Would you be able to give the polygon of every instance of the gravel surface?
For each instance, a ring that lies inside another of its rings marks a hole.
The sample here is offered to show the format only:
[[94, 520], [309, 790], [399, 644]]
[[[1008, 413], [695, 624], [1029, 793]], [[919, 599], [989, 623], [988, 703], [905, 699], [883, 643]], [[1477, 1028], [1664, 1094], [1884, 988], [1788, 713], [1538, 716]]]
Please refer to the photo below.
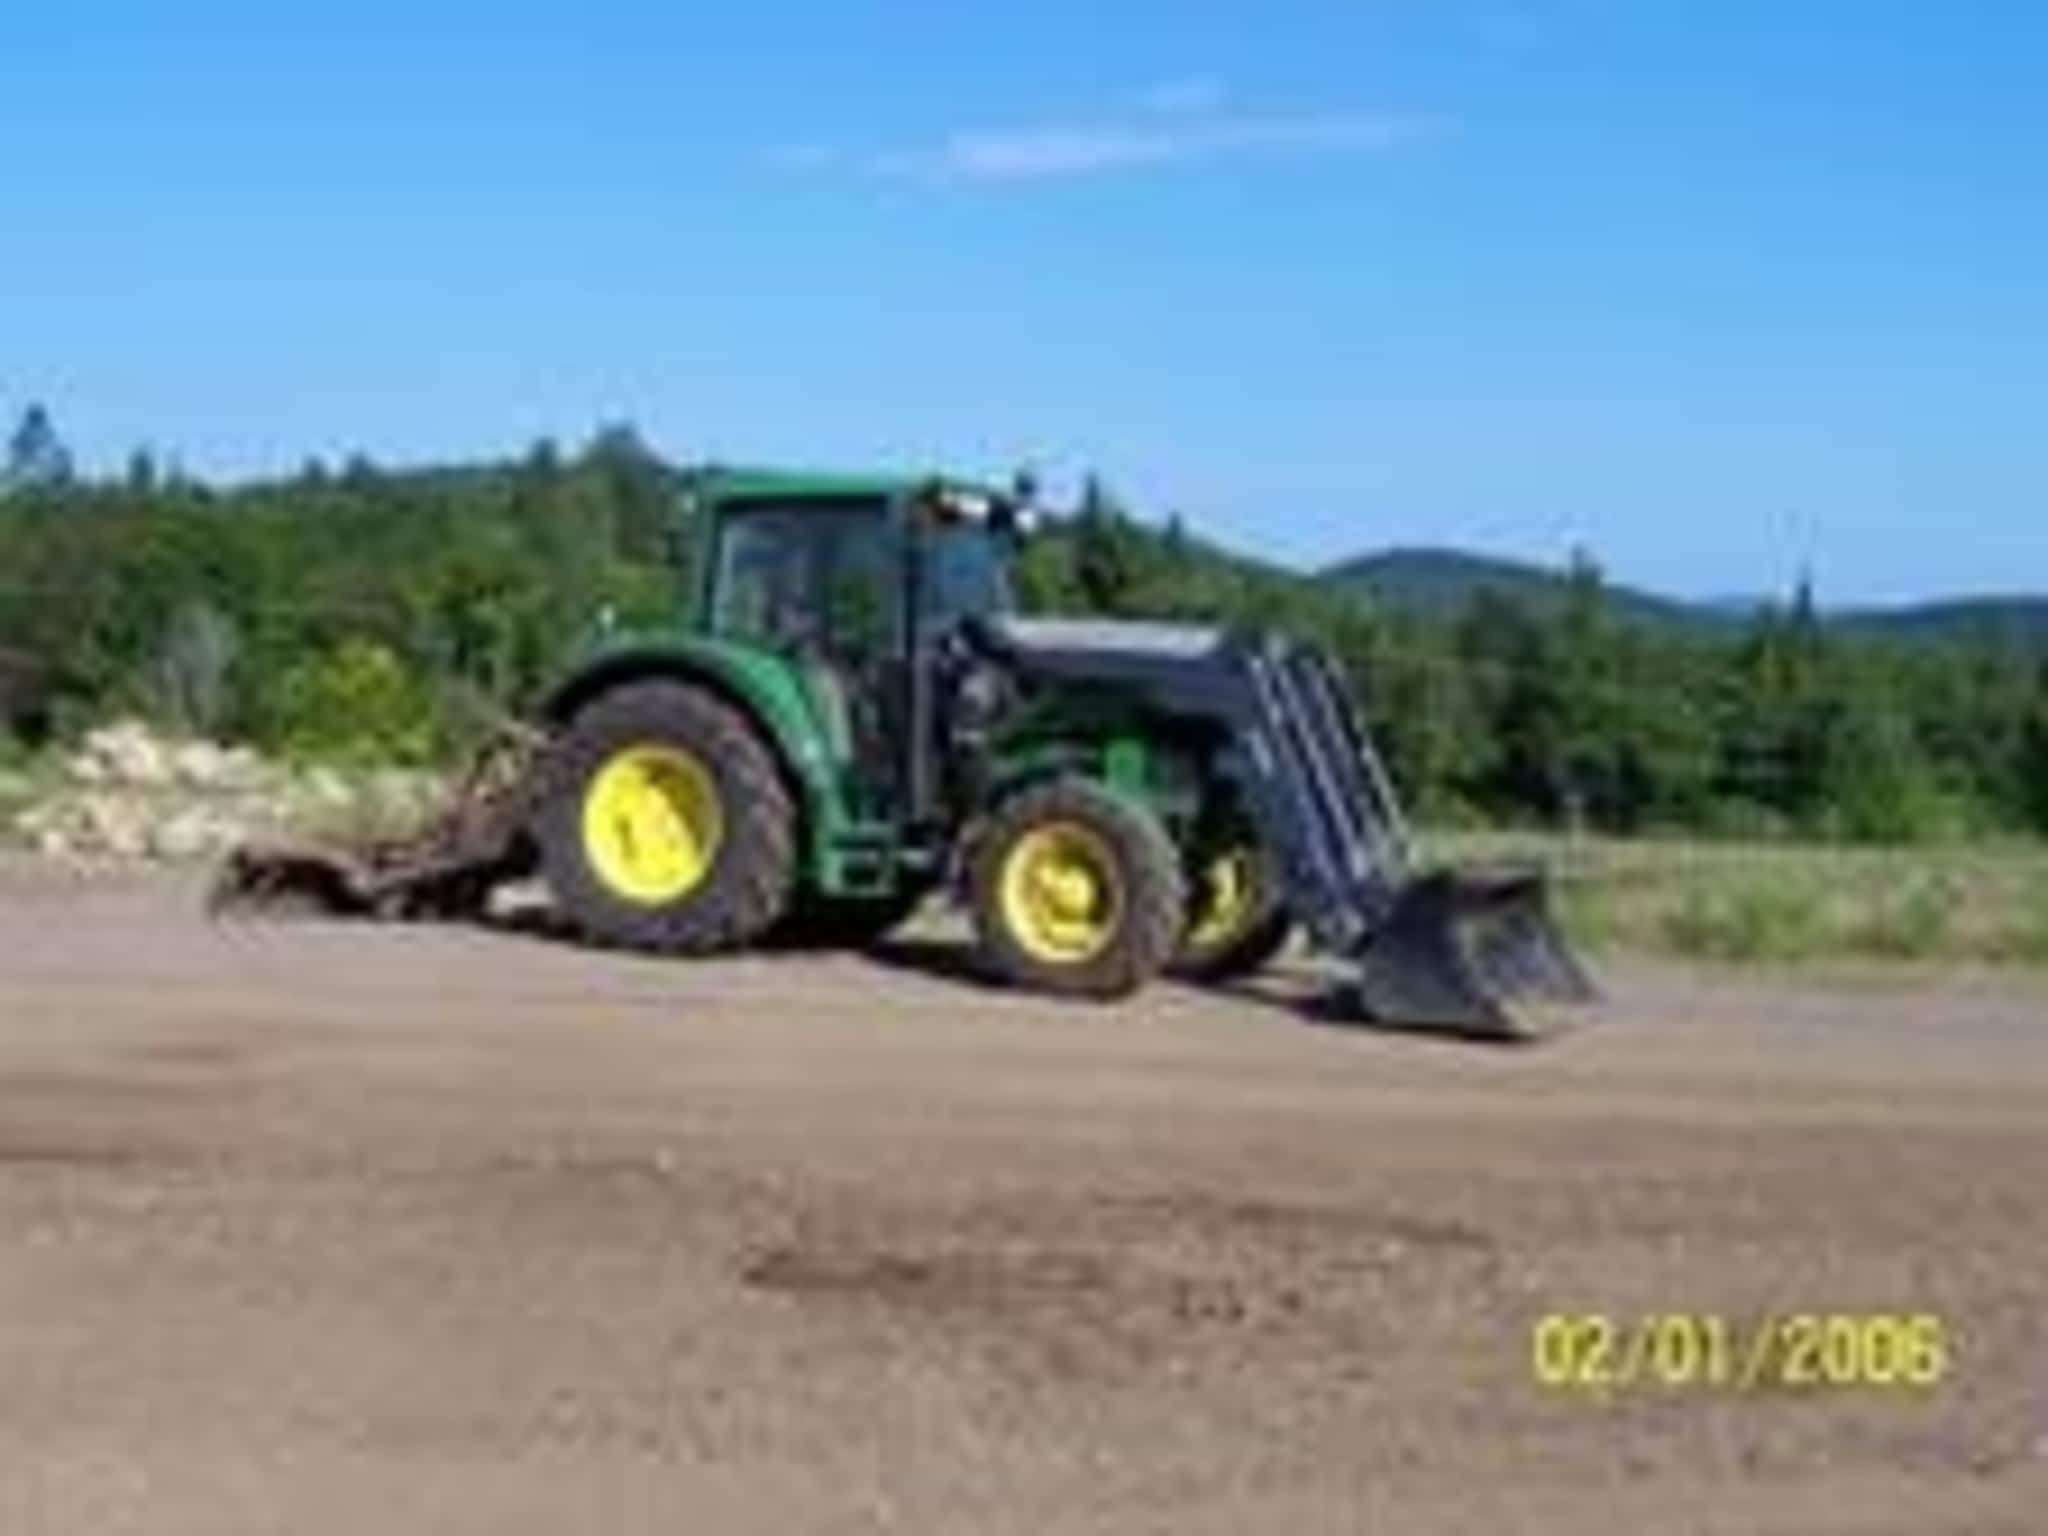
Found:
[[[0, 1532], [111, 1533], [1019, 1532], [1928, 1533], [2048, 1530], [2048, 989], [2021, 979], [1736, 981], [1617, 966], [1598, 1022], [1535, 1050], [1486, 1049], [1338, 1028], [1295, 1005], [1321, 978], [1298, 970], [1256, 997], [1163, 987], [1120, 1009], [1063, 1005], [976, 986], [940, 938], [879, 958], [787, 955], [688, 965], [590, 953], [522, 933], [305, 923], [208, 928], [189, 877], [80, 875], [0, 861]], [[1533, 1379], [1530, 1330], [1545, 1313], [1718, 1315], [1731, 1323], [1803, 1312], [1938, 1315], [1953, 1356], [1937, 1387], [1547, 1389]]]

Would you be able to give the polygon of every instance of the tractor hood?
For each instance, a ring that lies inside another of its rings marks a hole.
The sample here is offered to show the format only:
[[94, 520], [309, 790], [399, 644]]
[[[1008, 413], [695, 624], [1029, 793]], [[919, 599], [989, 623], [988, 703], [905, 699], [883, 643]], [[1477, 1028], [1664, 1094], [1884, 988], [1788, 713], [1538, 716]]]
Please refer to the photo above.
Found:
[[988, 620], [984, 630], [994, 649], [1027, 663], [1108, 661], [1199, 662], [1213, 658], [1225, 642], [1224, 630], [1211, 626], [1159, 622], [1005, 617]]
[[1052, 683], [1132, 689], [1165, 714], [1214, 718], [1217, 705], [1210, 686], [1231, 673], [1233, 656], [1245, 642], [1214, 626], [1152, 622], [1002, 617], [981, 621], [974, 630], [983, 650], [1020, 676]]

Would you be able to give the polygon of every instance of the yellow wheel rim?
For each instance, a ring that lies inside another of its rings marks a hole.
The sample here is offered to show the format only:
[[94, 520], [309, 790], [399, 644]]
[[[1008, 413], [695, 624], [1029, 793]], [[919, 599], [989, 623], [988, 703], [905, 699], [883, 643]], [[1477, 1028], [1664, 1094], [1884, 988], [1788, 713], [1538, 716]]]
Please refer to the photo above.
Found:
[[1058, 965], [1083, 964], [1109, 947], [1123, 916], [1125, 898], [1117, 861], [1107, 841], [1092, 829], [1074, 822], [1057, 822], [1034, 828], [1019, 838], [1004, 859], [1000, 876], [1000, 901], [1004, 923], [1019, 946], [1037, 961]]
[[1259, 891], [1255, 859], [1251, 850], [1239, 846], [1211, 860], [1201, 872], [1200, 891], [1195, 918], [1185, 940], [1189, 947], [1203, 950], [1222, 947], [1238, 936], [1257, 911]]
[[615, 895], [641, 905], [665, 905], [687, 896], [708, 878], [724, 836], [724, 818], [715, 780], [701, 758], [680, 747], [648, 744], [623, 749], [608, 760], [591, 780], [583, 803], [582, 832], [587, 861], [599, 880]]

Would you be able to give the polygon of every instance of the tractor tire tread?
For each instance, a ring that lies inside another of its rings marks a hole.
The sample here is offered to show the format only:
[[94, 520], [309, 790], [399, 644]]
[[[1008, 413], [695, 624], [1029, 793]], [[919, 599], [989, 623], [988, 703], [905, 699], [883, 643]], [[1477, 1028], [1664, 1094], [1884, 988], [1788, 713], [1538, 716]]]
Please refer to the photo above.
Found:
[[1167, 969], [1176, 979], [1199, 985], [1216, 986], [1239, 980], [1263, 970], [1286, 948], [1297, 927], [1292, 914], [1283, 904], [1274, 903], [1226, 944], [1207, 951], [1197, 951], [1184, 945]]
[[[1065, 776], [1018, 790], [994, 808], [976, 840], [967, 866], [971, 909], [984, 966], [1003, 980], [1039, 991], [1106, 1001], [1129, 996], [1159, 974], [1175, 952], [1182, 933], [1187, 897], [1181, 859], [1169, 835], [1152, 813], [1091, 780]], [[1128, 916], [1102, 952], [1083, 964], [1053, 965], [1035, 958], [1011, 937], [1001, 917], [1000, 887], [1003, 859], [1016, 838], [1033, 827], [1061, 820], [1081, 822], [1105, 838], [1118, 855]]]
[[[749, 946], [776, 925], [790, 902], [797, 864], [797, 813], [775, 758], [751, 722], [715, 693], [691, 683], [663, 679], [628, 683], [600, 696], [574, 715], [553, 749], [537, 823], [543, 870], [560, 914], [587, 939], [609, 947], [678, 954], [709, 954]], [[583, 799], [592, 775], [620, 747], [647, 741], [670, 741], [698, 755], [714, 778], [725, 819], [724, 837], [703, 888], [667, 905], [640, 905], [611, 895], [588, 867], [581, 830]]]

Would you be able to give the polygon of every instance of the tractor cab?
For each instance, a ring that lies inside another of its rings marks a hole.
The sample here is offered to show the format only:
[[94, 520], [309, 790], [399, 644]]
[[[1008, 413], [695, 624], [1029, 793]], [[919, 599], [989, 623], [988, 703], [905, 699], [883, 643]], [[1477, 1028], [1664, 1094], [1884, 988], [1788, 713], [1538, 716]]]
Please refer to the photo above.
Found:
[[1015, 606], [1008, 569], [1024, 518], [1018, 497], [954, 482], [715, 472], [693, 489], [694, 513], [705, 533], [695, 630], [783, 657], [799, 672], [857, 815], [891, 816], [912, 781], [920, 689], [936, 644], [968, 619], [997, 619]]
[[697, 627], [761, 643], [859, 641], [907, 648], [910, 629], [935, 627], [966, 616], [1002, 614], [1013, 606], [1008, 567], [1027, 515], [1020, 493], [1003, 493], [940, 479], [916, 481], [716, 472], [692, 489], [691, 508], [706, 528], [709, 557], [702, 566]]

